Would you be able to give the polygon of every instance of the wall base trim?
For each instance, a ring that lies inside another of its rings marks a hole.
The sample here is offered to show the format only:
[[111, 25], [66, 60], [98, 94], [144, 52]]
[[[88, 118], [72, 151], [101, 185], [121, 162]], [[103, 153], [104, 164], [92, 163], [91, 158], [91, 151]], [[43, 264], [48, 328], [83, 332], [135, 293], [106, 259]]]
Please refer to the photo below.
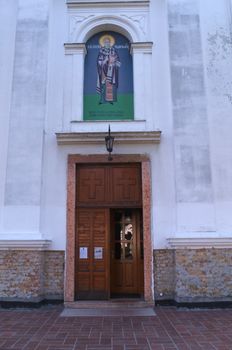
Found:
[[232, 248], [232, 237], [172, 237], [167, 239], [170, 248], [175, 249], [193, 249], [212, 248], [226, 249]]
[[232, 308], [232, 299], [231, 297], [231, 301], [219, 301], [191, 302], [179, 302], [173, 299], [161, 300], [157, 300], [155, 301], [155, 305], [156, 307], [161, 306], [161, 307], [168, 306], [174, 306], [178, 308], [187, 308], [191, 309], [198, 308], [202, 309], [203, 308], [207, 309], [228, 308]]
[[47, 250], [49, 247], [51, 243], [51, 241], [49, 240], [24, 240], [14, 239], [10, 240], [4, 239], [0, 239], [0, 250]]
[[58, 305], [62, 304], [63, 306], [63, 295], [62, 298], [52, 299], [44, 299], [36, 301], [34, 300], [10, 300], [8, 299], [4, 300], [0, 300], [0, 308], [6, 308], [4, 309], [15, 308], [38, 308], [43, 306], [54, 305]]

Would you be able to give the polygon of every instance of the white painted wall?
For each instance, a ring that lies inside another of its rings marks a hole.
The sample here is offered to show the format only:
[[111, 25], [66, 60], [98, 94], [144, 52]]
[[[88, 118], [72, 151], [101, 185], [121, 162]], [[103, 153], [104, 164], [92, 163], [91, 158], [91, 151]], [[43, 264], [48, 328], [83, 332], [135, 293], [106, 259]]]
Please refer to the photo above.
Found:
[[14, 57], [15, 43], [16, 23], [17, 17], [18, 1], [14, 0], [2, 0], [0, 8], [0, 78], [0, 121], [1, 125], [0, 130], [0, 157], [1, 161], [0, 174], [0, 232], [3, 231], [3, 213], [5, 193], [6, 170], [8, 146], [9, 123], [9, 119], [11, 107], [11, 99], [12, 85], [13, 73]]
[[201, 23], [205, 67], [205, 77], [207, 89], [207, 106], [209, 125], [211, 166], [214, 189], [215, 213], [216, 227], [217, 233], [231, 235], [232, 231], [232, 217], [231, 213], [232, 207], [232, 140], [231, 134], [232, 126], [232, 73], [231, 69], [232, 55], [232, 31], [231, 0], [223, 0], [219, 2], [215, 2], [214, 6], [210, 6], [211, 2], [206, 0], [204, 2], [200, 2], [201, 6]]
[[[223, 0], [212, 5], [212, 1], [184, 0], [151, 0], [146, 29], [140, 37], [145, 41], [153, 41], [152, 55], [148, 54], [145, 72], [146, 80], [150, 77], [153, 85], [149, 90], [152, 94], [142, 121], [127, 123], [112, 122], [112, 131], [125, 130], [162, 130], [161, 145], [115, 145], [114, 154], [145, 153], [151, 157], [152, 171], [152, 228], [154, 249], [167, 247], [167, 237], [220, 237], [232, 235], [232, 167], [231, 108], [232, 104], [231, 89], [232, 76], [230, 65], [232, 56], [230, 0]], [[57, 146], [55, 132], [73, 130], [84, 131], [90, 124], [80, 122], [82, 116], [78, 115], [79, 122], [70, 124], [76, 107], [73, 95], [73, 85], [75, 62], [74, 56], [65, 54], [64, 43], [70, 41], [67, 8], [64, 0], [47, 0], [49, 24], [47, 28], [48, 44], [46, 50], [46, 79], [43, 84], [46, 95], [41, 107], [39, 130], [27, 147], [20, 147], [20, 142], [16, 140], [23, 133], [23, 137], [27, 137], [26, 122], [24, 131], [19, 130], [12, 135], [14, 117], [19, 112], [17, 108], [11, 120], [11, 144], [19, 145], [8, 155], [7, 181], [9, 185], [11, 177], [9, 163], [17, 169], [20, 158], [27, 153], [27, 161], [32, 161], [29, 156], [37, 145], [36, 170], [38, 174], [40, 193], [30, 187], [23, 189], [24, 199], [21, 200], [22, 192], [16, 194], [13, 202], [8, 201], [1, 218], [1, 237], [14, 237], [14, 233], [18, 233], [17, 237], [28, 238], [32, 232], [38, 232], [38, 237], [52, 239], [52, 249], [65, 249], [66, 233], [66, 197], [67, 155], [71, 153], [86, 154], [106, 154], [104, 144], [100, 146]], [[8, 98], [4, 100], [4, 114], [10, 116], [11, 87], [12, 81], [11, 77], [14, 61], [14, 46], [0, 41], [0, 50], [9, 50], [10, 61], [5, 59], [10, 74], [5, 78], [7, 89], [3, 89], [0, 83], [0, 100], [6, 90]], [[11, 28], [8, 35], [14, 40], [16, 15], [16, 3], [8, 0], [5, 4], [5, 10], [12, 14], [4, 25], [0, 22], [0, 28]], [[27, 102], [25, 98], [22, 118], [36, 118], [38, 106], [27, 107]], [[6, 169], [6, 146], [9, 124], [6, 117], [2, 141], [3, 148], [3, 169]], [[43, 6], [41, 12], [35, 7], [32, 14], [26, 5], [24, 13], [28, 19], [39, 15], [43, 16], [47, 11]], [[0, 174], [0, 205], [4, 203], [5, 174]], [[96, 123], [96, 129], [92, 122], [90, 131], [107, 131], [108, 123]], [[92, 8], [77, 14], [92, 22]], [[81, 20], [78, 25], [82, 27], [73, 32], [79, 42], [78, 31], [84, 36], [85, 29]], [[28, 183], [35, 180], [34, 174], [27, 173]], [[32, 202], [24, 200], [28, 193], [33, 196]], [[25, 67], [16, 67], [23, 77]], [[98, 8], [97, 13], [106, 15], [106, 11]], [[110, 11], [111, 17], [116, 14], [111, 7]], [[133, 20], [134, 30], [139, 23]], [[13, 180], [20, 185], [20, 177]], [[19, 0], [29, 5], [29, 0]], [[43, 0], [33, 0], [34, 4]]]
[[[8, 95], [11, 101], [8, 140], [8, 153], [6, 171], [3, 215], [1, 236], [5, 238], [13, 237], [24, 238], [41, 238], [39, 225], [40, 219], [40, 200], [41, 184], [42, 180], [41, 175], [43, 142], [44, 122], [46, 103], [47, 67], [48, 35], [48, 4], [46, 0], [18, 0], [17, 9], [17, 21], [15, 29], [15, 37], [6, 35], [6, 40], [13, 39], [14, 44], [13, 71], [14, 71], [11, 88], [12, 92]], [[9, 16], [5, 18], [14, 24], [14, 17]]]

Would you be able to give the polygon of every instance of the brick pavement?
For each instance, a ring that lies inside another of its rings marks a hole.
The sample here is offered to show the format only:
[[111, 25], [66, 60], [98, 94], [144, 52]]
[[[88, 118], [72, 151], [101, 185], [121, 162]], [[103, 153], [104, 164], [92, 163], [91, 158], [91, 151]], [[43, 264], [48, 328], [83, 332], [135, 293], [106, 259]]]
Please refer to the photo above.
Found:
[[195, 350], [199, 349], [212, 350], [223, 350], [232, 349], [232, 310], [183, 310], [172, 308], [156, 308], [156, 317], [59, 317], [62, 310], [62, 306], [51, 306], [38, 309], [24, 309], [8, 310], [0, 309], [0, 349], [5, 350], [12, 349], [17, 350], [21, 349], [28, 350], [36, 349], [37, 350], [72, 350], [76, 349], [81, 350], [172, 350], [176, 349], [183, 350], [188, 349]]

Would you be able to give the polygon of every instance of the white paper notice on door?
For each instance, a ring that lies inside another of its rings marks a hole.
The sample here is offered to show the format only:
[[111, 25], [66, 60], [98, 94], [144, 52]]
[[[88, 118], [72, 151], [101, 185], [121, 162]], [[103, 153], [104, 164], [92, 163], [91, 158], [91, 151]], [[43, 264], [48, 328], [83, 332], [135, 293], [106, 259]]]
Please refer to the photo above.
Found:
[[103, 259], [103, 247], [94, 247], [94, 259]]
[[82, 259], [88, 259], [88, 247], [80, 247], [79, 250], [79, 258]]

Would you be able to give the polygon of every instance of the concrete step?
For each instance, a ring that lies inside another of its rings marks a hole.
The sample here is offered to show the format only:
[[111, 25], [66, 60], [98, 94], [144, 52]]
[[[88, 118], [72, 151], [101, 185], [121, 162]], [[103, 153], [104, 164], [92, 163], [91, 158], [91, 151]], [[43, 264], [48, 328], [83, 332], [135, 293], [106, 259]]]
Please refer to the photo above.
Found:
[[150, 308], [154, 306], [154, 303], [150, 303], [143, 301], [139, 299], [138, 300], [118, 299], [114, 300], [110, 299], [112, 300], [96, 301], [84, 301], [66, 302], [64, 303], [65, 307], [65, 308], [76, 309], [101, 309], [106, 308], [116, 309], [133, 308], [137, 309], [138, 308]]
[[122, 308], [109, 307], [107, 308], [65, 308], [60, 315], [62, 317], [152, 317], [156, 315], [154, 309], [150, 307], [146, 307], [132, 308], [130, 307]]

